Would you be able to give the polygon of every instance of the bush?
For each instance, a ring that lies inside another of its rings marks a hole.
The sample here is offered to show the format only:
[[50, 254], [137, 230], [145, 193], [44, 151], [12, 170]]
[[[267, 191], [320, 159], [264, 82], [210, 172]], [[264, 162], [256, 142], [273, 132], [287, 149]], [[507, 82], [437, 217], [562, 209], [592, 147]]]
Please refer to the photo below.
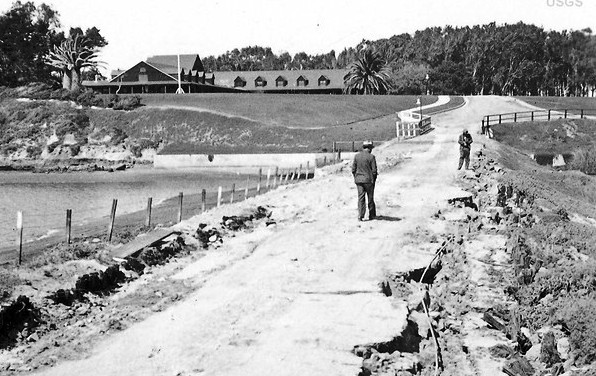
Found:
[[71, 156], [73, 157], [78, 155], [80, 151], [80, 147], [81, 148], [79, 144], [73, 144], [75, 145], [71, 145], [70, 148]]
[[30, 158], [36, 158], [40, 156], [42, 152], [42, 148], [38, 145], [31, 145], [26, 148], [27, 153]]
[[117, 94], [112, 94], [109, 98], [108, 103], [106, 107], [111, 108], [115, 110], [120, 110], [129, 111], [133, 110], [138, 107], [142, 106], [141, 101], [141, 97], [137, 95], [128, 96], [124, 98], [119, 97]]
[[47, 144], [48, 149], [48, 153], [52, 153], [56, 148], [57, 147], [60, 145], [60, 141], [59, 141], [52, 143], [48, 145]]
[[596, 361], [596, 303], [595, 296], [579, 299], [570, 299], [563, 307], [559, 314], [559, 320], [565, 324], [570, 332], [570, 342], [572, 349], [576, 354], [576, 365], [589, 364]]
[[150, 139], [141, 139], [131, 145], [130, 148], [131, 151], [135, 157], [140, 158], [142, 155], [142, 151], [146, 149], [151, 149], [149, 148], [157, 149], [159, 145], [159, 141], [155, 141]]
[[77, 110], [73, 113], [65, 114], [61, 122], [56, 122], [56, 132], [57, 136], [61, 137], [67, 134], [73, 134], [77, 139], [86, 136], [86, 130], [90, 123], [89, 118], [85, 112], [81, 110]]
[[113, 127], [110, 131], [111, 141], [109, 142], [113, 145], [118, 145], [124, 142], [128, 137], [128, 136], [125, 131], [119, 128], [115, 127]]
[[1, 146], [0, 147], [0, 154], [7, 156], [12, 153], [16, 152], [18, 150], [18, 146], [13, 144], [5, 144]]
[[591, 147], [589, 148], [583, 148], [578, 150], [574, 153], [574, 157], [572, 162], [569, 167], [580, 171], [586, 174], [592, 175], [596, 175], [596, 149]]
[[105, 107], [102, 99], [97, 97], [93, 90], [84, 90], [79, 93], [76, 97], [75, 102], [80, 105], [84, 107], [89, 107], [93, 106], [100, 107]]

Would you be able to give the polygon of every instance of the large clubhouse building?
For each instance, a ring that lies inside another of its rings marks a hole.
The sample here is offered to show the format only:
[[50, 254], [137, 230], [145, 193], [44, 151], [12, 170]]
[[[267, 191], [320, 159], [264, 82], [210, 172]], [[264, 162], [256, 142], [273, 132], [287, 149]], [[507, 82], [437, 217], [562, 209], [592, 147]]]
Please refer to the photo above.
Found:
[[341, 94], [344, 87], [344, 77], [348, 71], [344, 69], [294, 70], [259, 71], [223, 71], [208, 73], [204, 72], [204, 68], [199, 55], [180, 55], [180, 69], [178, 69], [178, 55], [166, 55], [152, 56], [128, 69], [112, 71], [110, 80], [90, 81], [84, 81], [83, 85], [99, 93], [110, 94], [176, 93], [180, 88], [186, 93], [227, 92], [288, 93]]

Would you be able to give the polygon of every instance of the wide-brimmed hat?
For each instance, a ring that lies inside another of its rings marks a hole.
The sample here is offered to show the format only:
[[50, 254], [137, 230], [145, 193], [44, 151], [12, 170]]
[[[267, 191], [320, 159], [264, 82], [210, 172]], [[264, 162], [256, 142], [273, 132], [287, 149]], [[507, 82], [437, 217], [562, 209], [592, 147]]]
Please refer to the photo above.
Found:
[[372, 141], [367, 141], [369, 140], [365, 141], [364, 141], [362, 146], [364, 147], [362, 148], [368, 148], [372, 149], [374, 146]]

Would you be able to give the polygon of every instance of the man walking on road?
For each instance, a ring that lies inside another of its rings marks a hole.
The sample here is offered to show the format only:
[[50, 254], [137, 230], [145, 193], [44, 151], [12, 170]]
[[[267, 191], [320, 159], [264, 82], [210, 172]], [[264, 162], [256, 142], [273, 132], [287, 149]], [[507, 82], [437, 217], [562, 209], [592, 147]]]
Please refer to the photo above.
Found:
[[376, 159], [374, 155], [372, 155], [373, 143], [370, 141], [363, 141], [363, 150], [356, 154], [352, 166], [352, 171], [358, 192], [358, 220], [362, 221], [364, 218], [366, 210], [365, 199], [365, 195], [367, 196], [368, 204], [369, 220], [375, 219], [376, 215], [376, 208], [374, 200], [374, 191], [376, 179], [378, 174], [377, 169]]
[[460, 170], [465, 160], [465, 169], [468, 170], [469, 168], [470, 155], [471, 145], [473, 141], [471, 136], [465, 128], [462, 133], [459, 137], [458, 142], [460, 146], [460, 156], [458, 170]]

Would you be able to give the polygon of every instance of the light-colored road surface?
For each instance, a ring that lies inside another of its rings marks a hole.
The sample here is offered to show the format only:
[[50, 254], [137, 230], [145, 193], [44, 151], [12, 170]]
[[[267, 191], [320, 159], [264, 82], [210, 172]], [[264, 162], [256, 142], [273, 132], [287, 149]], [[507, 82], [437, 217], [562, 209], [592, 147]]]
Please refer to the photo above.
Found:
[[[461, 193], [456, 186], [458, 153], [457, 137], [463, 127], [468, 127], [475, 139], [474, 149], [482, 143], [484, 137], [477, 134], [483, 114], [524, 110], [519, 104], [497, 97], [471, 97], [463, 108], [433, 117], [435, 130], [411, 142], [392, 142], [374, 151], [380, 164], [385, 165], [405, 154], [409, 157], [395, 167], [382, 171], [377, 184], [376, 199], [381, 220], [358, 223], [356, 208], [356, 191], [348, 169], [301, 184], [280, 189], [242, 204], [221, 208], [208, 214], [213, 218], [238, 211], [243, 205], [270, 204], [278, 226], [258, 229], [249, 234], [240, 234], [178, 274], [175, 278], [204, 283], [193, 294], [170, 308], [102, 341], [86, 359], [61, 363], [41, 374], [47, 375], [299, 375], [357, 375], [362, 361], [350, 352], [355, 345], [388, 340], [401, 332], [406, 314], [405, 306], [381, 293], [378, 285], [388, 273], [425, 265], [435, 249], [420, 249], [415, 242], [419, 232], [441, 233], [443, 224], [430, 218], [436, 210], [446, 205], [446, 199]], [[192, 230], [202, 219], [194, 218], [181, 225]]]

